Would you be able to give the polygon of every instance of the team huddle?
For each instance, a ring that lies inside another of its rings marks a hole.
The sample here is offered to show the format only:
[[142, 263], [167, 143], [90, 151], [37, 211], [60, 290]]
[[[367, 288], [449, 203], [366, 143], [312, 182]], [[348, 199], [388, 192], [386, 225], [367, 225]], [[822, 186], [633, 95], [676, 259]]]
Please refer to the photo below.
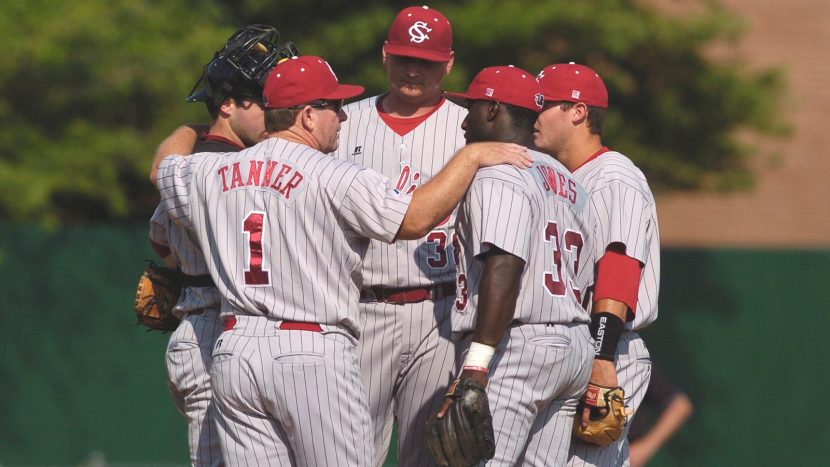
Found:
[[655, 202], [644, 175], [627, 157], [602, 145], [601, 138], [609, 94], [596, 71], [575, 63], [551, 64], [535, 74], [510, 65], [482, 69], [463, 93], [446, 93], [442, 86], [454, 63], [451, 23], [443, 14], [426, 6], [405, 8], [395, 16], [381, 51], [389, 88], [383, 94], [344, 104], [364, 93], [364, 87], [340, 83], [325, 58], [303, 55], [269, 26], [253, 25], [236, 32], [207, 65], [188, 100], [205, 102], [212, 120], [208, 128], [181, 126], [159, 146], [150, 175], [162, 198], [149, 224], [153, 249], [184, 278], [182, 291], [173, 313], [182, 320], [171, 336], [166, 354], [169, 387], [178, 408], [186, 417], [192, 465], [381, 466], [387, 458], [395, 425], [398, 466], [629, 465], [627, 428], [646, 392], [651, 372], [649, 352], [637, 331], [656, 320], [659, 282], [659, 241]]

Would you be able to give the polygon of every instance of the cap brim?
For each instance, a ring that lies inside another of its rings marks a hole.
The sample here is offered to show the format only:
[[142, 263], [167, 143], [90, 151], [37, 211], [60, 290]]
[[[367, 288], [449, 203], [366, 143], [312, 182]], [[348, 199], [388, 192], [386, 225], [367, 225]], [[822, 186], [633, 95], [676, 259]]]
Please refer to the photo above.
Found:
[[607, 101], [605, 103], [601, 102], [596, 102], [583, 100], [579, 99], [575, 99], [570, 96], [565, 94], [559, 95], [554, 95], [543, 93], [544, 98], [546, 103], [553, 102], [564, 102], [577, 103], [582, 102], [589, 106], [602, 108], [607, 110], [608, 106]]
[[335, 100], [340, 99], [347, 99], [355, 97], [363, 93], [365, 90], [364, 86], [344, 84], [339, 84], [337, 89], [329, 95], [323, 97], [323, 99]]
[[402, 45], [385, 43], [384, 50], [387, 55], [394, 55], [417, 58], [429, 61], [438, 62], [448, 62], [452, 57], [452, 52], [442, 52]]
[[571, 97], [570, 95], [564, 94], [560, 94], [562, 95], [548, 93], [543, 90], [542, 94], [546, 102], [550, 101], [551, 102], [571, 102], [575, 103], [580, 101]]

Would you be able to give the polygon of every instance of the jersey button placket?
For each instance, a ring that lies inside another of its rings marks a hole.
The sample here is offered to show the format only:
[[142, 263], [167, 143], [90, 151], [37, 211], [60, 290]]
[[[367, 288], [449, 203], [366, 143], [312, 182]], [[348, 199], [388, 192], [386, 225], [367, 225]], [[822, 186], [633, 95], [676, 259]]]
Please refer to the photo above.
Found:
[[[411, 159], [411, 154], [407, 151], [408, 147], [404, 140], [404, 137], [401, 137], [399, 146], [400, 150], [400, 158], [402, 166], [405, 164], [411, 167], [411, 163], [409, 162]], [[396, 244], [396, 248], [400, 251], [404, 251], [404, 242], [398, 241]], [[400, 286], [404, 285], [405, 281], [405, 277], [398, 277], [396, 281], [397, 285]]]

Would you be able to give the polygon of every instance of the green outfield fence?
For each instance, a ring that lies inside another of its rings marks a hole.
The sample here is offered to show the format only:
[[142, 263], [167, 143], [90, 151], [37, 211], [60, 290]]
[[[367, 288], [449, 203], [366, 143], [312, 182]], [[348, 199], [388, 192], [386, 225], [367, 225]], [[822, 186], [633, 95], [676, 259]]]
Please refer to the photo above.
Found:
[[[185, 421], [176, 411], [167, 393], [163, 356], [167, 336], [137, 328], [131, 309], [135, 284], [146, 260], [152, 258], [145, 225], [75, 227], [51, 231], [23, 225], [0, 224], [0, 278], [2, 285], [0, 400], [0, 465], [97, 465], [187, 465]], [[691, 420], [651, 465], [662, 466], [800, 466], [829, 465], [830, 428], [823, 422], [827, 409], [824, 399], [830, 390], [826, 352], [830, 318], [827, 299], [830, 286], [830, 250], [674, 250], [663, 251], [663, 275], [659, 321], [644, 334], [656, 362], [688, 392], [697, 408]]]

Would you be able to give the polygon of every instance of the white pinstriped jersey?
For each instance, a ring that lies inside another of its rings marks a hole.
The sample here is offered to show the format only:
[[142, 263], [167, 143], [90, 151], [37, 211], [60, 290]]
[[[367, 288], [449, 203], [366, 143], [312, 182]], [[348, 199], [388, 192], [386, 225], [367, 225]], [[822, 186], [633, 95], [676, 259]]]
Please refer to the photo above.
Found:
[[[157, 244], [169, 247], [172, 258], [183, 273], [192, 276], [207, 275], [209, 272], [197, 239], [194, 233], [179, 226], [171, 221], [165, 209], [158, 205], [150, 221], [150, 239]], [[216, 288], [212, 287], [185, 287], [179, 300], [173, 310], [174, 314], [180, 318], [184, 313], [205, 308], [215, 307], [220, 304], [221, 296]]]
[[473, 331], [483, 264], [474, 258], [494, 246], [523, 259], [526, 263], [513, 322], [533, 324], [552, 323], [590, 322], [589, 314], [581, 305], [585, 293], [593, 278], [594, 251], [588, 231], [589, 202], [586, 192], [561, 163], [551, 157], [535, 151], [528, 151], [534, 158], [533, 167], [523, 170], [508, 166], [497, 166], [479, 170], [459, 210], [457, 232], [461, 253], [459, 261], [458, 287], [453, 324], [453, 331]]
[[628, 329], [639, 330], [653, 322], [657, 317], [660, 268], [660, 244], [655, 200], [644, 175], [626, 156], [614, 151], [608, 151], [588, 161], [574, 171], [574, 176], [588, 191], [595, 216], [592, 228], [592, 234], [596, 240], [594, 244], [596, 259], [600, 259], [609, 244], [617, 242], [626, 245], [626, 254], [640, 261], [644, 266], [640, 282], [635, 319], [626, 325]]
[[[341, 126], [339, 147], [336, 156], [380, 172], [395, 183], [395, 188], [404, 193], [410, 193], [434, 176], [466, 143], [460, 126], [467, 113], [467, 109], [445, 100], [436, 111], [414, 129], [403, 136], [396, 133], [381, 118], [376, 107], [378, 95], [347, 105], [344, 109], [349, 118]], [[406, 287], [427, 286], [436, 283], [453, 282], [455, 274], [455, 267], [449, 247], [455, 216], [454, 212], [450, 219], [419, 240], [397, 241], [393, 244], [372, 241], [364, 259], [362, 272], [365, 286]]]
[[396, 193], [386, 178], [375, 172], [329, 156], [306, 146], [277, 138], [270, 138], [255, 146], [233, 154], [202, 153], [187, 157], [169, 157], [161, 164], [157, 181], [163, 205], [175, 222], [197, 232], [211, 274], [221, 293], [238, 313], [296, 321], [343, 325], [358, 335], [357, 305], [361, 254], [367, 243], [366, 237], [391, 242], [397, 233], [412, 196]]

